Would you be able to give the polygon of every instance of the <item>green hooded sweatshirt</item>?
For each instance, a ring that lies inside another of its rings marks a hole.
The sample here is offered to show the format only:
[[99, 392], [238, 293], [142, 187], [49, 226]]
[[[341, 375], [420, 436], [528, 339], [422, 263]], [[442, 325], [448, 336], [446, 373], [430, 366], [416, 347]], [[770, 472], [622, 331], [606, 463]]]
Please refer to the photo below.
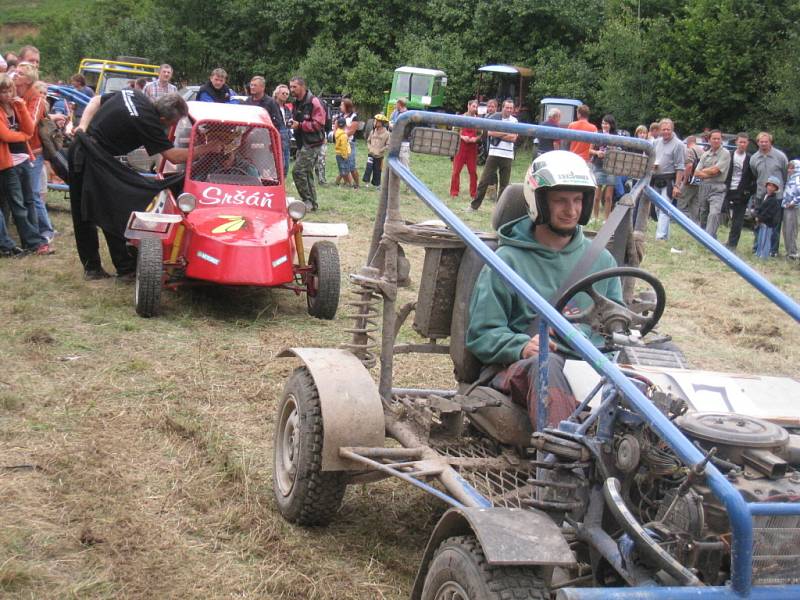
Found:
[[[485, 365], [494, 364], [508, 365], [521, 359], [521, 352], [532, 336], [527, 332], [537, 313], [522, 298], [509, 289], [497, 274], [485, 265], [476, 282], [470, 305], [470, 321], [466, 337], [466, 344], [469, 351]], [[538, 243], [533, 236], [533, 226], [530, 217], [526, 216], [501, 226], [498, 232], [499, 244], [497, 255], [542, 296], [551, 303], [558, 299], [552, 297], [591, 244], [579, 227], [570, 242], [562, 250], [555, 250]], [[621, 282], [617, 277], [597, 282], [593, 287], [599, 294], [622, 304]], [[616, 261], [605, 249], [583, 277], [599, 271], [617, 266]], [[587, 294], [582, 293], [575, 296], [564, 309], [566, 313], [590, 307], [592, 302]], [[581, 326], [587, 333], [589, 327]]]

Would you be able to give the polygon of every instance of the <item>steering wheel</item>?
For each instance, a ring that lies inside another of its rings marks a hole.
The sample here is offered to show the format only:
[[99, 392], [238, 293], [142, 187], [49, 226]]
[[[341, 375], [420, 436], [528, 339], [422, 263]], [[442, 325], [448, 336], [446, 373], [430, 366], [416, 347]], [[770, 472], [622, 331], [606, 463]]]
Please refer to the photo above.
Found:
[[[573, 325], [585, 324], [608, 340], [601, 351], [609, 351], [614, 349], [614, 344], [610, 342], [614, 333], [627, 332], [632, 327], [639, 330], [642, 337], [653, 329], [663, 314], [666, 301], [666, 294], [663, 286], [657, 278], [644, 270], [632, 267], [615, 267], [596, 272], [581, 279], [564, 292], [553, 305], [560, 314], [573, 297], [580, 293], [585, 293], [592, 299], [592, 306], [575, 314], [563, 316]], [[593, 287], [595, 283], [614, 277], [629, 277], [642, 280], [649, 284], [656, 296], [655, 300], [637, 300], [629, 306], [622, 305], [599, 294]], [[564, 346], [569, 346], [557, 332], [554, 337]]]

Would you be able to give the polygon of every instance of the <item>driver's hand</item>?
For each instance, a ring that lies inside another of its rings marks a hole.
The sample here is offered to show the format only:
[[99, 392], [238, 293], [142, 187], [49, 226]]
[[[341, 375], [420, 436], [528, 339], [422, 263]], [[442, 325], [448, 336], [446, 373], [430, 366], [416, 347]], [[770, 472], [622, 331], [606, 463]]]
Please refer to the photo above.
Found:
[[[537, 334], [529, 340], [529, 341], [523, 349], [521, 354], [523, 359], [530, 358], [539, 355], [539, 335]], [[548, 341], [548, 346], [550, 351], [554, 351], [557, 350], [557, 346], [551, 337]], [[551, 335], [553, 333], [551, 329]]]

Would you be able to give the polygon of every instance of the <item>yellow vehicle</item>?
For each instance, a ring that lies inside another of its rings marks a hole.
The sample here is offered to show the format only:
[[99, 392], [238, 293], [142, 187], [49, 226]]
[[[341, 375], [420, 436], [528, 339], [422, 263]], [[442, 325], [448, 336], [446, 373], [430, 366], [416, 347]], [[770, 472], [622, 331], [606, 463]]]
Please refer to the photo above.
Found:
[[113, 92], [128, 88], [131, 82], [135, 82], [137, 78], [146, 77], [152, 79], [157, 77], [160, 69], [159, 65], [146, 64], [146, 59], [135, 57], [118, 57], [118, 60], [112, 60], [89, 58], [82, 59], [79, 66], [79, 72], [85, 77], [87, 85], [93, 88], [97, 94]]

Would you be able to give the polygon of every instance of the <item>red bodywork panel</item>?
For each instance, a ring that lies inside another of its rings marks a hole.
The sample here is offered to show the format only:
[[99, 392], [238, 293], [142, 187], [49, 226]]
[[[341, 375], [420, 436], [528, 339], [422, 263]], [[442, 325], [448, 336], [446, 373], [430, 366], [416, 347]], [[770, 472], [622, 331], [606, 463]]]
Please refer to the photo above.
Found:
[[[198, 102], [189, 102], [191, 123], [184, 119], [170, 134], [177, 147], [188, 145], [190, 152], [183, 192], [192, 194], [196, 200], [195, 209], [184, 215], [170, 191], [155, 207], [155, 211], [183, 215], [182, 223], [172, 229], [184, 228], [177, 236], [173, 230], [163, 239], [165, 263], [183, 267], [186, 278], [227, 285], [278, 286], [294, 282], [296, 257], [294, 235], [299, 226], [288, 217], [282, 165], [280, 138], [267, 113], [260, 107]], [[225, 152], [201, 154], [197, 148], [210, 143], [224, 144]], [[177, 168], [162, 160], [160, 174]]]

